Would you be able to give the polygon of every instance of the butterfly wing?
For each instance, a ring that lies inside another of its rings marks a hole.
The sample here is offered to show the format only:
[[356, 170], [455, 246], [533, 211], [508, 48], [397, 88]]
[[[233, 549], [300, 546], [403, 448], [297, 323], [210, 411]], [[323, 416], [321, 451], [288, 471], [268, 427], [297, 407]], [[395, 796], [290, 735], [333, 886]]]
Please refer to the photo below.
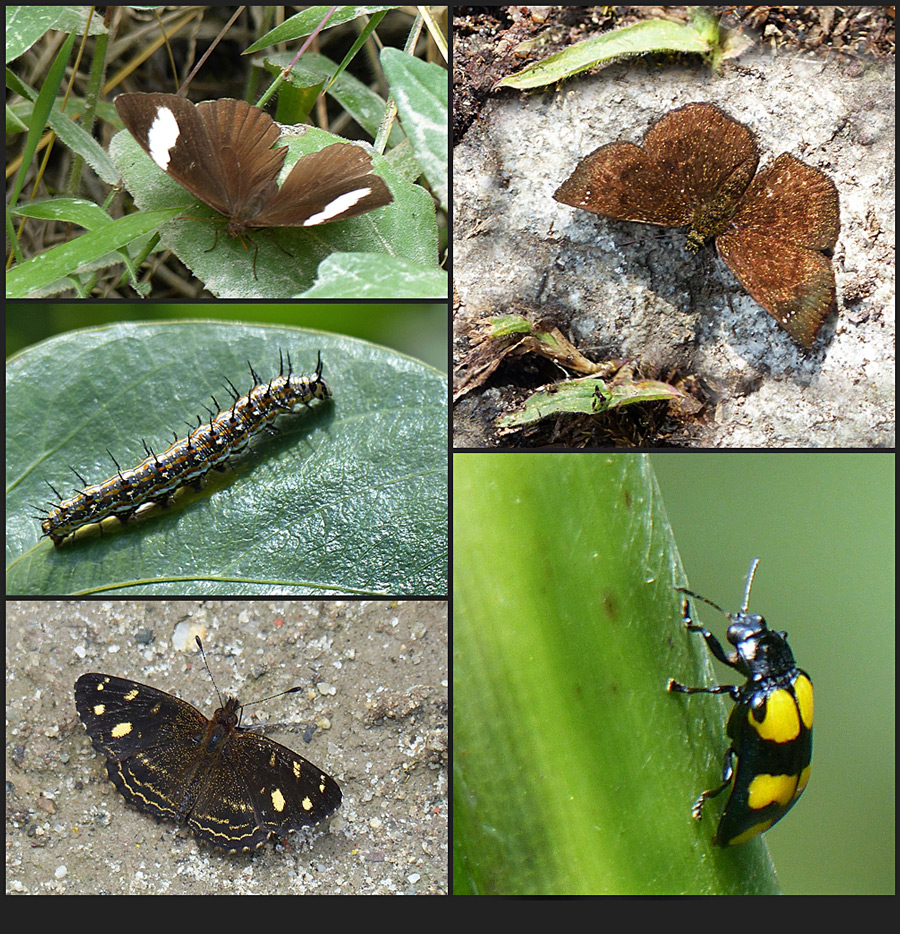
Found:
[[278, 194], [276, 180], [284, 160], [287, 148], [271, 149], [280, 136], [277, 126], [265, 112], [242, 101], [226, 99], [195, 104], [175, 94], [121, 94], [114, 103], [127, 129], [158, 166], [196, 197], [223, 215], [231, 217], [240, 212], [245, 216], [255, 214]]
[[695, 248], [722, 229], [754, 176], [759, 158], [758, 146], [753, 132], [710, 103], [696, 103], [687, 105], [667, 113], [648, 130], [642, 145], [649, 156], [674, 183], [675, 192], [666, 192], [667, 197], [682, 198], [689, 206], [689, 220], [692, 230], [689, 236]]
[[617, 219], [674, 227], [692, 224], [700, 233], [698, 240], [714, 235], [717, 218], [722, 214], [729, 215], [755, 172], [759, 156], [755, 138], [750, 130], [710, 104], [690, 104], [667, 113], [649, 128], [640, 147], [620, 142], [600, 147], [581, 161], [573, 174], [553, 195], [557, 201]]
[[310, 226], [349, 218], [389, 204], [393, 201], [390, 190], [381, 178], [373, 174], [371, 156], [359, 146], [347, 143], [336, 143], [316, 152], [301, 157], [294, 165], [276, 197], [257, 215], [247, 222], [250, 227], [271, 227]]
[[216, 167], [215, 174], [221, 181], [223, 209], [206, 201], [227, 217], [238, 217], [248, 221], [265, 208], [278, 194], [277, 180], [287, 152], [287, 147], [271, 148], [280, 138], [280, 129], [266, 112], [243, 101], [231, 99], [222, 99], [198, 104], [196, 110], [204, 126], [204, 136], [209, 142], [209, 151], [196, 153]]
[[680, 190], [667, 170], [642, 148], [630, 143], [617, 142], [600, 147], [581, 160], [570, 177], [557, 190], [553, 196], [558, 202], [620, 220], [643, 222], [668, 227], [684, 226], [689, 222], [691, 214], [689, 202], [680, 195]]
[[804, 346], [811, 346], [835, 299], [835, 282], [831, 261], [822, 251], [834, 248], [839, 232], [839, 200], [835, 184], [823, 173], [788, 154], [781, 154], [773, 164], [754, 179], [729, 226], [716, 240], [719, 253], [749, 294], [772, 315], [793, 338]]
[[280, 189], [277, 182], [288, 147], [272, 148], [279, 139], [280, 129], [264, 111], [243, 101], [223, 99], [195, 104], [175, 95], [154, 94], [122, 94], [114, 101], [124, 124], [155, 163], [201, 201], [229, 218], [228, 233], [239, 237], [247, 228], [309, 226], [349, 218], [391, 203], [393, 198], [384, 181], [372, 173], [372, 159], [361, 147], [340, 142], [298, 160]]

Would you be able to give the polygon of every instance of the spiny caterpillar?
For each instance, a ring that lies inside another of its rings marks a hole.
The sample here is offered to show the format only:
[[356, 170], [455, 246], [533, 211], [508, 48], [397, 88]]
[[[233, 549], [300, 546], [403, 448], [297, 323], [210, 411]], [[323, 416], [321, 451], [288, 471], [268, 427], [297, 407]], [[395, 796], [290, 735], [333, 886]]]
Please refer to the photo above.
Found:
[[84, 526], [115, 516], [124, 524], [133, 518], [141, 508], [150, 504], [169, 505], [180, 487], [187, 486], [200, 491], [209, 469], [224, 471], [231, 456], [243, 450], [260, 430], [275, 431], [270, 425], [279, 414], [290, 412], [297, 405], [309, 405], [314, 399], [327, 400], [333, 393], [322, 378], [322, 361], [319, 353], [314, 375], [308, 379], [294, 374], [288, 354], [288, 373], [284, 375], [282, 354], [279, 375], [267, 383], [249, 366], [255, 386], [243, 397], [229, 380], [225, 379], [235, 402], [220, 412], [207, 408], [211, 420], [203, 425], [197, 416], [198, 425], [180, 440], [176, 433], [174, 442], [165, 452], [155, 453], [142, 441], [147, 457], [134, 468], [123, 470], [115, 459], [117, 472], [102, 483], [91, 486], [72, 468], [85, 487], [66, 500], [48, 483], [59, 501], [40, 516], [42, 537], [49, 537], [57, 548]]

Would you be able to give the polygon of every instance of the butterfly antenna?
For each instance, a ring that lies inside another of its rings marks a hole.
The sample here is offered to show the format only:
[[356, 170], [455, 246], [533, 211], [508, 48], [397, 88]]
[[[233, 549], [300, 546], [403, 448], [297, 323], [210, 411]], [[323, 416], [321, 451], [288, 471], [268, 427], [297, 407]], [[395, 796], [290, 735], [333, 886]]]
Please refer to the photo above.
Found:
[[203, 659], [204, 664], [216, 690], [219, 700], [220, 706], [224, 706], [222, 700], [220, 692], [210, 669], [201, 640], [199, 636], [195, 636], [195, 640]]

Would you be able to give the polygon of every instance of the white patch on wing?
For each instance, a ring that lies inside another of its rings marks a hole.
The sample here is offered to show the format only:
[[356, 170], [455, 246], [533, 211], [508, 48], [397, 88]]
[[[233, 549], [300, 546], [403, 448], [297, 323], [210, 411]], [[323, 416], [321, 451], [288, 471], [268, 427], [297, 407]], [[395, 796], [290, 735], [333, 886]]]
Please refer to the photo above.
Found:
[[304, 221], [303, 226], [312, 226], [330, 221], [355, 205], [364, 198], [371, 193], [372, 188], [367, 187], [342, 194], [329, 203], [319, 212], [311, 216]]
[[173, 113], [168, 107], [160, 107], [148, 131], [148, 145], [150, 156], [157, 165], [165, 171], [169, 165], [171, 152], [175, 145], [181, 132]]

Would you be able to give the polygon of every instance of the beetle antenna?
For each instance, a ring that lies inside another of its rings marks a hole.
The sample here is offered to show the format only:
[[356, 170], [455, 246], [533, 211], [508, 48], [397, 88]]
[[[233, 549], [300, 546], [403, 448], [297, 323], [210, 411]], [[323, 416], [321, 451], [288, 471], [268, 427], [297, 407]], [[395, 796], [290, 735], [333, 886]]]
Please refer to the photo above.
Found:
[[746, 588], [743, 602], [741, 608], [741, 613], [745, 613], [748, 607], [750, 592], [757, 567], [760, 559], [758, 558], [754, 558], [751, 563], [750, 569], [748, 575]]
[[674, 587], [675, 590], [701, 601], [711, 606], [720, 612], [727, 618], [730, 618], [730, 614], [717, 604], [710, 600], [684, 587]]

